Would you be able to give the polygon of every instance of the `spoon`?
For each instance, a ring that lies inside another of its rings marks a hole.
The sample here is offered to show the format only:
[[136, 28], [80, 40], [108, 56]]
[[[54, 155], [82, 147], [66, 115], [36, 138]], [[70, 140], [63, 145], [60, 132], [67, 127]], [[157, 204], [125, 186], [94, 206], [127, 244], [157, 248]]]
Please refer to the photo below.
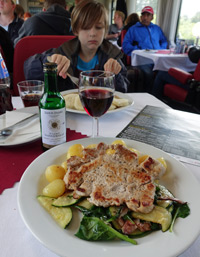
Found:
[[11, 126], [4, 129], [0, 130], [0, 137], [6, 137], [10, 136], [13, 132], [14, 127], [20, 125], [24, 125], [24, 122], [26, 125], [27, 121], [27, 120], [31, 119], [31, 120], [38, 117], [40, 115], [36, 114], [34, 114], [18, 122]]

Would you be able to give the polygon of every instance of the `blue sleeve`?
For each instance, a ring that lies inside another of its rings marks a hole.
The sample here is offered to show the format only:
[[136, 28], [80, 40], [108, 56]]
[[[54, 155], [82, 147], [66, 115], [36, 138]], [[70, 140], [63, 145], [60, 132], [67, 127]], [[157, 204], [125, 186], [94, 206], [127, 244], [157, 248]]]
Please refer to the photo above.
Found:
[[43, 62], [44, 64], [47, 60], [47, 56], [51, 55], [54, 53], [54, 49], [49, 49], [51, 50], [46, 51], [41, 54], [36, 54], [27, 59], [24, 63], [24, 73], [26, 80], [44, 80], [43, 69]]
[[160, 38], [160, 43], [159, 41], [161, 49], [166, 49], [168, 44], [167, 39], [164, 34], [162, 30], [160, 28], [160, 35], [161, 33]]
[[129, 55], [130, 57], [132, 52], [134, 50], [140, 49], [138, 45], [133, 46], [133, 44], [132, 44], [134, 40], [134, 33], [133, 29], [129, 28], [126, 34], [125, 35], [122, 46], [122, 48], [125, 54]]
[[130, 83], [126, 76], [127, 70], [125, 66], [124, 65], [121, 60], [118, 60], [118, 61], [120, 64], [122, 68], [120, 72], [121, 73], [118, 73], [115, 77], [115, 90], [120, 92], [127, 93], [128, 91], [128, 87]]

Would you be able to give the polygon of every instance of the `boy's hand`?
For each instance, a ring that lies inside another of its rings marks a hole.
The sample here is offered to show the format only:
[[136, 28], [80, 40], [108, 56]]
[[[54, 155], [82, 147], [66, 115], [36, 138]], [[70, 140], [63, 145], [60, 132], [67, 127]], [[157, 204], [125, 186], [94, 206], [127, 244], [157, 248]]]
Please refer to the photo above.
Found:
[[70, 60], [65, 56], [58, 54], [54, 54], [50, 57], [51, 61], [52, 62], [53, 62], [57, 64], [58, 74], [60, 76], [64, 79], [67, 77], [67, 71], [70, 65]]
[[104, 64], [104, 70], [107, 71], [115, 73], [113, 74], [118, 74], [121, 70], [122, 67], [121, 66], [115, 59], [111, 58]]

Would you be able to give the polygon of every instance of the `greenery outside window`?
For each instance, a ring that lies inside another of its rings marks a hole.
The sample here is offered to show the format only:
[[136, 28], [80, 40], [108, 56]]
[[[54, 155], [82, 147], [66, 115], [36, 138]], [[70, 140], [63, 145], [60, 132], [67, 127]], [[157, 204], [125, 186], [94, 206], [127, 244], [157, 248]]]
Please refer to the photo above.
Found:
[[183, 40], [189, 45], [199, 44], [198, 43], [198, 37], [200, 37], [200, 12], [198, 6], [199, 8], [199, 0], [189, 0], [191, 1], [186, 0], [182, 0], [182, 2], [179, 19], [177, 31], [177, 35], [176, 37], [177, 41]]

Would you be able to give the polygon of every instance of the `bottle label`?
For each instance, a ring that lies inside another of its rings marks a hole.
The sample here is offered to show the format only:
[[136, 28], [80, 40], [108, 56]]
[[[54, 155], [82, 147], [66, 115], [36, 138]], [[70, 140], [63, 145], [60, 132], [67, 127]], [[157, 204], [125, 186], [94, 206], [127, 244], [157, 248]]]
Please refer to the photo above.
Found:
[[2, 56], [0, 52], [0, 79], [3, 79], [9, 77], [9, 75], [6, 65]]
[[61, 144], [65, 142], [66, 142], [66, 121], [65, 117], [66, 109], [64, 108], [60, 108], [62, 109], [50, 110], [46, 109], [42, 109], [40, 110], [41, 114], [41, 123], [42, 137], [42, 141], [43, 145], [48, 145], [49, 147]]

